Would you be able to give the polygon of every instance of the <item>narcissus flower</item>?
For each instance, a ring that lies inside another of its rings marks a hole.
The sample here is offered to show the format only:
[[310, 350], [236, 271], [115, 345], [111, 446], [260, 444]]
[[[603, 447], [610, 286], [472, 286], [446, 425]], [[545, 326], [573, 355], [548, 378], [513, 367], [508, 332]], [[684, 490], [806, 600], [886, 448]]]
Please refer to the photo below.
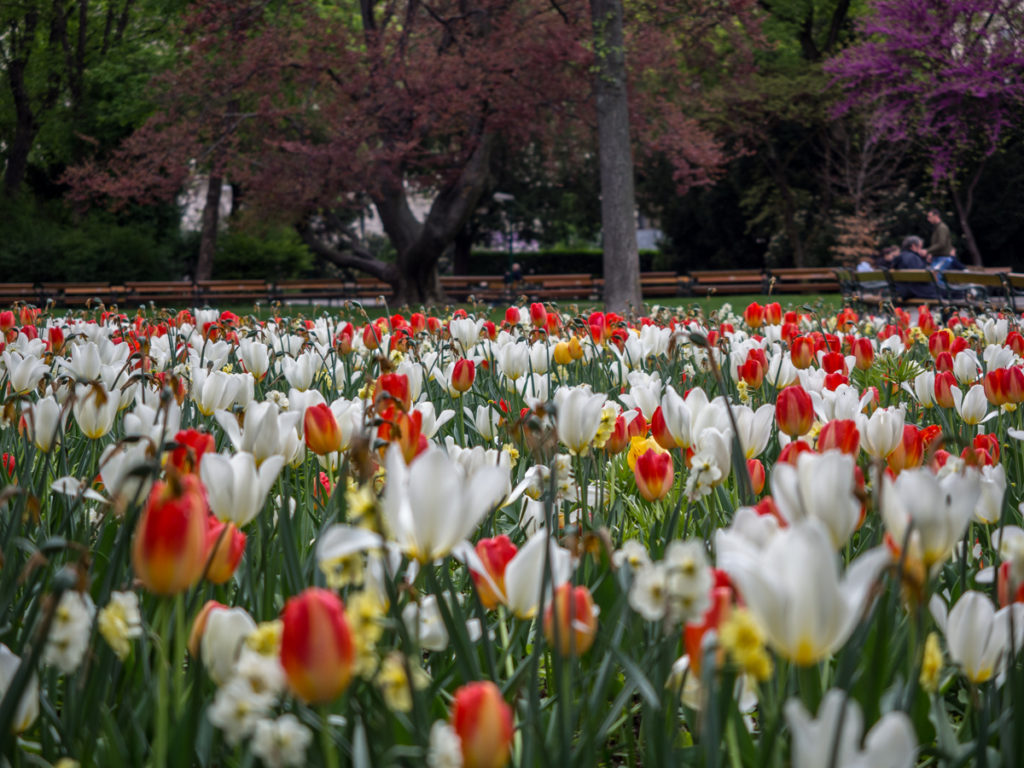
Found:
[[463, 768], [501, 768], [508, 763], [513, 735], [513, 719], [512, 710], [502, 697], [499, 688], [491, 681], [476, 681], [463, 686], [455, 692], [452, 706], [451, 723], [461, 743]]
[[333, 700], [347, 687], [351, 679], [355, 653], [355, 649], [341, 599], [332, 592], [318, 588], [310, 588], [288, 600], [282, 613], [283, 630], [281, 640], [280, 658], [289, 686], [296, 696], [308, 703], [324, 703]]
[[205, 566], [207, 549], [206, 538], [208, 510], [202, 485], [195, 475], [180, 475], [154, 484], [146, 506], [138, 522], [134, 535], [132, 553], [132, 564], [136, 576], [146, 589], [157, 594], [170, 595], [186, 590], [199, 581]]

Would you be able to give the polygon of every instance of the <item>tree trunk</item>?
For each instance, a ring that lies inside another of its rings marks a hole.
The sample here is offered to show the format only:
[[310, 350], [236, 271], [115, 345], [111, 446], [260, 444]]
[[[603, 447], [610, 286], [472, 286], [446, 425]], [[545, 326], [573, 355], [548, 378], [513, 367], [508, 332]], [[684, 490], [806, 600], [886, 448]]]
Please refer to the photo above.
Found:
[[203, 213], [199, 252], [195, 275], [195, 280], [210, 280], [212, 276], [219, 226], [219, 212], [223, 182], [223, 176], [212, 172], [207, 181], [207, 187], [206, 198]]
[[454, 240], [453, 255], [453, 273], [457, 275], [465, 275], [471, 273], [471, 256], [473, 237], [472, 229], [468, 226], [464, 226]]
[[23, 59], [15, 59], [8, 65], [8, 79], [15, 109], [15, 132], [7, 153], [7, 159], [3, 182], [4, 190], [8, 195], [13, 196], [18, 192], [27, 172], [29, 154], [38, 129], [31, 105], [24, 77], [27, 62]]
[[950, 190], [961, 226], [966, 246], [971, 258], [972, 266], [983, 266], [982, 257], [970, 224], [970, 216], [973, 208], [974, 192], [981, 175], [982, 167], [980, 164], [968, 187], [965, 201], [954, 179], [950, 179]]
[[607, 311], [626, 312], [631, 306], [639, 309], [643, 302], [640, 286], [639, 259], [636, 240], [634, 171], [631, 143], [623, 32], [623, 12], [621, 0], [591, 0], [591, 14], [597, 65], [595, 92], [598, 130], [603, 244], [604, 299]]

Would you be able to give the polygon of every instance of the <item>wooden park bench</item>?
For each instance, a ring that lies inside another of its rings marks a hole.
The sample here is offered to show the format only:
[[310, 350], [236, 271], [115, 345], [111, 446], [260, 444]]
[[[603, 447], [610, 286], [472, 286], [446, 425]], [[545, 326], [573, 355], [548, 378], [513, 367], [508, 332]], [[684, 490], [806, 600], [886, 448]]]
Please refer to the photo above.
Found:
[[980, 309], [1005, 307], [1014, 300], [1002, 273], [1008, 273], [1010, 268], [999, 268], [995, 269], [969, 269], [961, 271], [946, 271], [941, 275], [948, 287], [948, 294], [952, 303], [957, 305]]
[[496, 301], [504, 294], [511, 294], [511, 288], [506, 286], [502, 277], [494, 275], [445, 275], [440, 277], [440, 285], [449, 299], [454, 302], [466, 302], [470, 296], [482, 301]]
[[689, 289], [690, 277], [681, 276], [673, 271], [652, 271], [640, 273], [641, 289], [643, 297], [673, 297], [684, 295]]
[[833, 269], [824, 267], [811, 267], [807, 268], [773, 268], [766, 270], [769, 280], [771, 293], [783, 294], [824, 293], [833, 293], [839, 290], [840, 286]]
[[336, 278], [313, 278], [309, 279], [293, 279], [278, 281], [273, 285], [273, 299], [287, 303], [310, 304], [326, 301], [343, 300], [351, 296], [353, 283]]
[[13, 282], [11, 283], [0, 283], [0, 307], [6, 307], [9, 305], [18, 303], [29, 304], [40, 304], [40, 293], [36, 284], [29, 282]]
[[694, 296], [701, 296], [713, 294], [757, 294], [766, 292], [766, 276], [761, 269], [745, 269], [743, 270], [702, 270], [689, 272], [691, 290]]
[[519, 293], [525, 294], [533, 301], [586, 300], [595, 300], [599, 294], [599, 290], [593, 276], [588, 273], [570, 273], [564, 274], [529, 275], [525, 277], [522, 282], [515, 290]]
[[51, 300], [58, 306], [67, 307], [84, 306], [91, 303], [113, 304], [123, 298], [124, 292], [123, 286], [114, 286], [107, 282], [42, 282], [39, 287], [39, 298], [41, 305]]
[[[885, 273], [888, 279], [893, 299], [895, 303], [911, 305], [931, 305], [946, 306], [948, 302], [945, 296], [945, 291], [937, 279], [934, 271], [926, 269], [901, 269], [899, 270], [886, 270]], [[903, 296], [900, 287], [910, 285], [931, 285], [935, 289], [936, 297]]]
[[222, 303], [248, 303], [260, 301], [268, 301], [272, 293], [270, 284], [263, 280], [201, 280], [196, 282], [196, 298], [198, 304], [216, 305]]
[[187, 307], [195, 303], [196, 296], [194, 284], [190, 281], [180, 280], [176, 281], [125, 281], [124, 286], [123, 302], [126, 307], [151, 303], [162, 306], [176, 306]]

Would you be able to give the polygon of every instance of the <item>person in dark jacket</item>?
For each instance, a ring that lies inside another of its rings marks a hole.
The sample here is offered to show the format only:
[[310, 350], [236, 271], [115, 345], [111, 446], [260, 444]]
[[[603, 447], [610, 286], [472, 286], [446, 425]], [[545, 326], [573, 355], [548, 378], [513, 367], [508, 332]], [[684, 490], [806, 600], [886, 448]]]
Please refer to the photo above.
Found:
[[[889, 268], [895, 270], [923, 270], [928, 269], [927, 254], [921, 238], [915, 235], [905, 237], [902, 242], [900, 252], [895, 256], [891, 258]], [[924, 298], [933, 299], [938, 297], [935, 286], [930, 283], [897, 283], [895, 288], [903, 298]]]

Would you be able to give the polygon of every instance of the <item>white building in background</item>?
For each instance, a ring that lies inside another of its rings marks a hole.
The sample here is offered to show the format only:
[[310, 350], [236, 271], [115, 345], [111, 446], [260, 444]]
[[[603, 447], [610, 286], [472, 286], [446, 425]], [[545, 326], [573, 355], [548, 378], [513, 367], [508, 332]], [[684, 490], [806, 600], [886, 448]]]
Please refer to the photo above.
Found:
[[[208, 187], [208, 177], [204, 175], [194, 175], [186, 187], [178, 196], [177, 203], [181, 212], [180, 227], [183, 232], [192, 233], [199, 232], [202, 227], [202, 219], [205, 206]], [[233, 191], [230, 183], [224, 182], [222, 186], [219, 209], [219, 226], [223, 229], [232, 210], [233, 202]]]

